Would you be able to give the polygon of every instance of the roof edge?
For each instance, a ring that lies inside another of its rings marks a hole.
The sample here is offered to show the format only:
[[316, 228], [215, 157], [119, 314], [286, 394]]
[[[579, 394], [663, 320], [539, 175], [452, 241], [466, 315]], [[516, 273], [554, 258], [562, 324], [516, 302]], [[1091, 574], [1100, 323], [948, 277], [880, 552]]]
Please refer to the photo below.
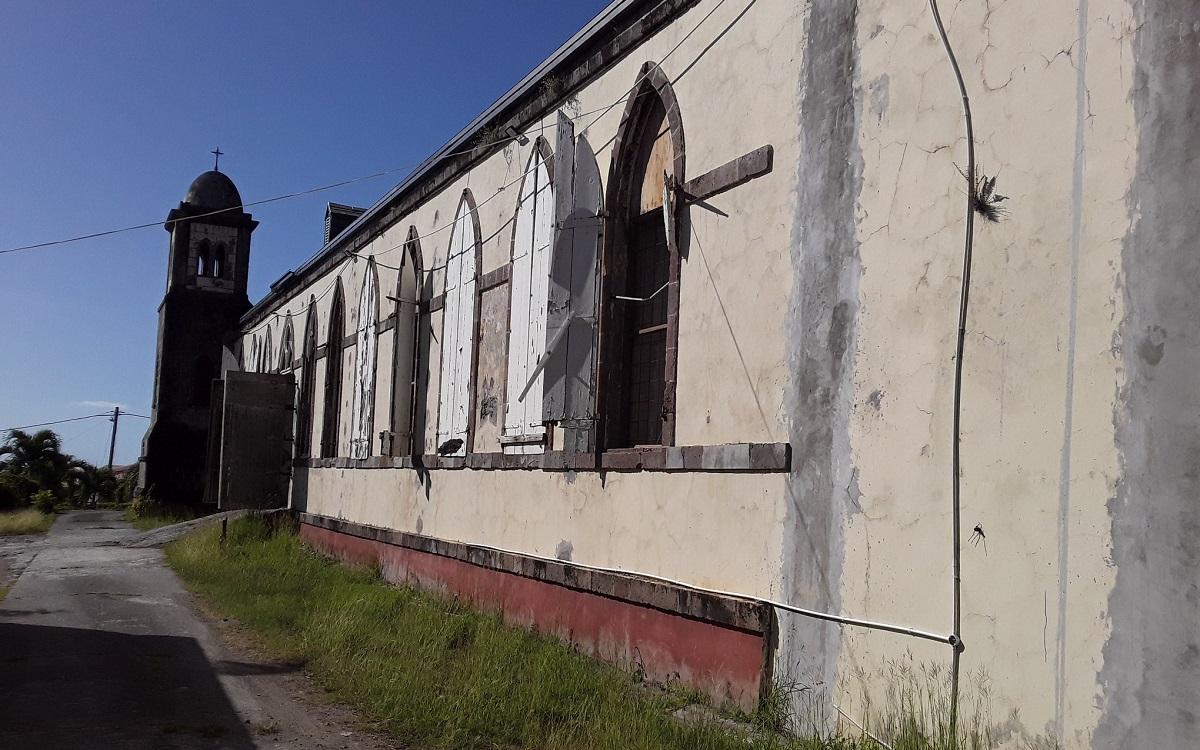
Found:
[[[502, 146], [495, 144], [466, 152], [459, 151], [487, 125], [499, 116], [537, 93], [534, 87], [549, 75], [565, 65], [572, 57], [589, 46], [598, 46], [608, 39], [626, 36], [625, 32], [659, 11], [659, 18], [639, 35], [630, 35], [604, 65], [588, 66], [589, 57], [580, 62], [587, 72], [580, 80], [556, 94], [555, 101], [560, 101], [571, 93], [600, 75], [614, 63], [628, 55], [659, 28], [696, 5], [700, 0], [615, 0], [587, 24], [435, 152], [424, 160], [403, 180], [372, 205], [343, 231], [302, 264], [287, 272], [272, 284], [269, 292], [239, 319], [242, 327], [257, 325], [289, 292], [305, 283], [308, 276], [324, 262], [342, 254], [344, 246], [352, 242], [362, 229], [373, 222], [404, 195], [422, 183], [443, 162], [454, 156], [469, 156], [456, 174], [466, 170]], [[634, 11], [642, 11], [631, 19]]]

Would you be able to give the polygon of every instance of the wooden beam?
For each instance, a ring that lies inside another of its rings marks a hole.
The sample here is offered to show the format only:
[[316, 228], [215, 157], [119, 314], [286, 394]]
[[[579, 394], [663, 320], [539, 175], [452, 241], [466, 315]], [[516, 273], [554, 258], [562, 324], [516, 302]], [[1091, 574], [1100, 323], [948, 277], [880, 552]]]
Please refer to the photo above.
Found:
[[684, 203], [692, 203], [703, 200], [736, 187], [752, 179], [769, 173], [773, 166], [773, 146], [766, 145], [735, 159], [685, 183], [682, 187]]

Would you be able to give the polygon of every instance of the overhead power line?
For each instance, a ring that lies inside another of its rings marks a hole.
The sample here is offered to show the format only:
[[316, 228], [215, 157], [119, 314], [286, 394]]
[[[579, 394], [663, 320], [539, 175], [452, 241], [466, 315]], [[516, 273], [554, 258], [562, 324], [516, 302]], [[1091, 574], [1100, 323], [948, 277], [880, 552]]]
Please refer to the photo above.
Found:
[[[330, 190], [352, 184], [403, 172], [410, 172], [421, 165], [424, 161], [417, 164], [402, 166], [319, 186], [243, 203], [239, 205], [173, 220], [179, 222], [193, 221], [204, 218]], [[164, 224], [163, 219], [60, 239], [0, 249], [0, 255], [59, 246], [102, 237], [155, 227]], [[443, 158], [470, 153], [480, 149], [520, 139], [521, 134], [514, 134], [489, 142], [472, 144], [469, 148], [444, 154]], [[726, 0], [721, 0], [681, 39], [657, 63], [663, 62], [675, 52]], [[641, 80], [640, 77], [633, 87], [610, 104], [576, 115], [571, 119], [578, 119], [599, 112], [601, 117], [615, 106], [625, 100]], [[647, 15], [667, 1], [661, 0]], [[588, 125], [594, 125], [599, 116]]]
[[[102, 413], [46, 422], [14, 427], [3, 428], [0, 432], [9, 432], [17, 430], [24, 430], [39, 427], [49, 426], [97, 418], [112, 418], [112, 411]], [[122, 416], [132, 416], [146, 419], [150, 419], [147, 416], [122, 412]]]

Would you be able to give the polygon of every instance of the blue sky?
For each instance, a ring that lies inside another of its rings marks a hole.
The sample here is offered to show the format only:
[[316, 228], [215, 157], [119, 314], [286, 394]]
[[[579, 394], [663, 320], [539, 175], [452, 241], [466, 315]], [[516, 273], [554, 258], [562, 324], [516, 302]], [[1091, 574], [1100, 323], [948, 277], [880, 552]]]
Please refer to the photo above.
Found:
[[[416, 163], [429, 155], [603, 8], [605, 0], [521, 0], [517, 2], [266, 3], [34, 2], [7, 0], [0, 5], [0, 249], [165, 219], [196, 175], [211, 167], [214, 145], [226, 153], [221, 163], [248, 201]], [[0, 255], [0, 318], [4, 320], [0, 358], [0, 429], [106, 411], [115, 403], [132, 412], [149, 414], [158, 307], [164, 290], [168, 235], [161, 226], [53, 248]], [[402, 178], [402, 174], [251, 209], [260, 224], [253, 238], [249, 296], [256, 301], [281, 274], [310, 256], [321, 244], [326, 201], [368, 206]], [[68, 451], [96, 463], [106, 461], [110, 423], [96, 418], [57, 426]], [[136, 461], [146, 419], [122, 419], [116, 462]]]

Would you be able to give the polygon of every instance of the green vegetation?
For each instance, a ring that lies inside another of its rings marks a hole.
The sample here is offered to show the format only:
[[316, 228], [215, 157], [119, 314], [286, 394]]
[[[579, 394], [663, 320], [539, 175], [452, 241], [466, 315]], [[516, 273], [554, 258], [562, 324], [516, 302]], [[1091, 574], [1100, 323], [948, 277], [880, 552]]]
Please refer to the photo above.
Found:
[[170, 506], [148, 493], [143, 495], [132, 495], [125, 512], [125, 519], [139, 530], [145, 531], [194, 519], [197, 515], [197, 509], [186, 506]]
[[191, 520], [196, 516], [183, 513], [174, 513], [168, 512], [137, 516], [132, 509], [127, 509], [125, 513], [125, 519], [131, 523], [135, 528], [141, 531], [146, 531]]
[[41, 533], [48, 531], [54, 521], [55, 517], [52, 513], [45, 513], [36, 509], [26, 509], [17, 511], [5, 512], [0, 512], [0, 536]]
[[684, 691], [648, 689], [621, 671], [585, 658], [560, 642], [506, 626], [497, 616], [479, 613], [461, 603], [411, 589], [388, 586], [374, 571], [349, 569], [311, 551], [289, 530], [274, 531], [260, 518], [233, 521], [223, 548], [216, 528], [204, 529], [166, 548], [168, 560], [189, 586], [218, 610], [239, 620], [274, 657], [301, 662], [335, 699], [353, 705], [371, 724], [409, 745], [434, 748], [590, 748], [701, 749], [845, 749], [875, 747], [855, 740], [802, 740], [754, 730], [736, 734], [712, 716], [684, 725], [669, 715], [692, 698]]
[[89, 463], [62, 452], [61, 440], [51, 429], [29, 433], [19, 430], [12, 430], [0, 446], [0, 510], [33, 506], [44, 512], [51, 512], [60, 505], [79, 507], [114, 502], [130, 481], [121, 482], [107, 469], [97, 468]]

